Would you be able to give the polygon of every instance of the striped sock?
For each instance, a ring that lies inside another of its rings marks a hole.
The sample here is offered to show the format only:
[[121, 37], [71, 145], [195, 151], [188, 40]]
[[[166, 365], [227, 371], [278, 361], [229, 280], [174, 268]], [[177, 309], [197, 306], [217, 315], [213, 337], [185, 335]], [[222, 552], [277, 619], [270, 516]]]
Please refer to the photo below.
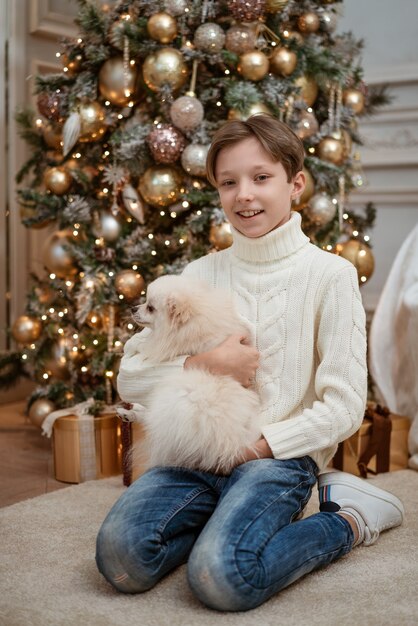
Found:
[[322, 512], [343, 513], [348, 515], [355, 521], [358, 531], [358, 538], [352, 546], [355, 547], [364, 541], [365, 531], [365, 523], [361, 515], [354, 509], [350, 507], [341, 507], [338, 503], [331, 500], [331, 485], [327, 485], [319, 488], [319, 493], [320, 511]]

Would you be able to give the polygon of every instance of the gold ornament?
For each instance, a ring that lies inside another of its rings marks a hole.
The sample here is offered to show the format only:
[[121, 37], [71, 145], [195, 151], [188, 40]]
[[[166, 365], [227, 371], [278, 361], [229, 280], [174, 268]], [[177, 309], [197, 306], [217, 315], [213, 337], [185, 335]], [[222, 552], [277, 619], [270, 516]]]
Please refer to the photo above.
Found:
[[336, 205], [332, 202], [332, 198], [325, 192], [318, 192], [310, 200], [308, 204], [308, 208], [307, 212], [310, 218], [316, 225], [321, 226], [327, 224], [335, 217], [336, 211]]
[[197, 144], [189, 144], [182, 153], [181, 158], [181, 163], [184, 170], [193, 176], [198, 176], [202, 177], [206, 175], [206, 157], [209, 149], [209, 145]]
[[78, 111], [80, 117], [81, 129], [78, 141], [85, 142], [97, 141], [103, 136], [106, 131], [105, 118], [105, 113], [103, 108], [100, 103], [95, 101], [80, 104]]
[[51, 376], [59, 380], [66, 380], [70, 378], [70, 372], [68, 367], [69, 363], [69, 354], [71, 347], [68, 340], [62, 337], [58, 339], [51, 341], [49, 345], [48, 355], [44, 362], [44, 366], [47, 373]]
[[299, 30], [304, 33], [314, 33], [319, 29], [320, 23], [319, 16], [315, 13], [310, 11], [303, 14], [299, 17], [297, 22]]
[[148, 32], [151, 38], [163, 44], [171, 43], [177, 35], [177, 24], [175, 19], [169, 14], [164, 12], [160, 12], [152, 15], [148, 20], [147, 27]]
[[288, 1], [289, 0], [266, 0], [265, 7], [266, 12], [269, 13], [273, 13], [271, 14], [277, 13], [283, 10], [283, 8], [287, 5]]
[[238, 72], [247, 80], [258, 81], [262, 79], [268, 73], [269, 67], [269, 61], [266, 55], [262, 52], [258, 50], [253, 50], [240, 56], [237, 68]]
[[306, 102], [307, 106], [312, 106], [317, 98], [318, 92], [318, 86], [314, 80], [314, 79], [304, 74], [295, 80], [295, 85], [301, 88], [299, 95], [295, 98], [302, 98]]
[[45, 143], [51, 148], [58, 150], [62, 147], [62, 143], [63, 139], [62, 134], [62, 127], [58, 126], [49, 123], [42, 126], [42, 133]]
[[360, 283], [364, 283], [370, 278], [373, 273], [375, 263], [373, 254], [369, 246], [357, 240], [353, 239], [343, 243], [338, 243], [335, 248], [335, 251], [337, 255], [341, 256], [349, 261], [356, 267], [358, 274]]
[[309, 201], [313, 195], [315, 191], [315, 185], [314, 180], [310, 172], [303, 166], [303, 172], [305, 176], [305, 187], [303, 192], [299, 198], [295, 200], [292, 205], [292, 209], [299, 211], [303, 209]]
[[154, 165], [147, 169], [140, 179], [139, 186], [139, 191], [144, 199], [147, 203], [157, 207], [165, 207], [175, 202], [179, 197], [182, 180], [182, 176], [179, 171], [175, 167], [167, 165]]
[[296, 67], [297, 63], [297, 57], [296, 53], [284, 47], [276, 48], [270, 58], [270, 69], [273, 73], [277, 75], [288, 76], [293, 73]]
[[135, 67], [129, 64], [126, 69], [124, 66], [124, 61], [122, 56], [116, 56], [105, 61], [100, 70], [98, 80], [99, 91], [104, 98], [117, 106], [125, 106], [133, 99], [136, 90], [137, 76], [137, 71]]
[[127, 270], [123, 270], [118, 273], [115, 278], [115, 288], [118, 294], [123, 295], [128, 301], [133, 300], [139, 297], [145, 286], [145, 282], [142, 276], [138, 272], [128, 269]]
[[[29, 220], [35, 218], [37, 214], [37, 207], [31, 207], [20, 205], [19, 210], [21, 220]], [[53, 220], [51, 218], [47, 218], [42, 221], [30, 224], [29, 228], [36, 230], [41, 229], [45, 227], [50, 224]]]
[[340, 165], [344, 162], [345, 158], [344, 144], [341, 138], [329, 136], [321, 140], [318, 146], [317, 151], [319, 158], [330, 162], [336, 165]]
[[98, 331], [102, 329], [102, 319], [100, 313], [95, 310], [91, 310], [88, 314], [85, 320], [85, 323], [91, 328]]
[[68, 248], [68, 243], [73, 240], [73, 235], [71, 230], [63, 230], [52, 233], [44, 243], [42, 254], [43, 263], [51, 273], [55, 273], [60, 278], [66, 278], [75, 275], [78, 271], [75, 260]]
[[236, 109], [230, 109], [228, 113], [228, 120], [247, 120], [250, 116], [260, 114], [271, 114], [271, 110], [262, 102], [257, 102], [253, 104], [243, 113]]
[[299, 138], [304, 139], [310, 137], [318, 132], [319, 126], [318, 122], [313, 112], [307, 111], [302, 111], [299, 120], [295, 129], [295, 132]]
[[62, 166], [47, 168], [44, 174], [44, 183], [48, 190], [57, 195], [64, 195], [70, 188], [73, 180], [71, 175], [66, 168]]
[[301, 45], [304, 43], [304, 39], [300, 32], [296, 31], [290, 30], [285, 29], [281, 34], [283, 38], [284, 38], [288, 41], [294, 40], [297, 44], [297, 45]]
[[55, 405], [47, 398], [39, 398], [31, 404], [29, 411], [29, 418], [32, 424], [33, 424], [39, 428], [41, 428], [43, 422], [47, 416], [55, 410]]
[[121, 234], [122, 228], [121, 222], [110, 212], [106, 211], [100, 211], [95, 217], [92, 228], [92, 231], [95, 236], [99, 238], [103, 238], [106, 242], [113, 242], [117, 240]]
[[158, 91], [162, 86], [167, 85], [174, 91], [182, 87], [186, 82], [188, 75], [188, 70], [183, 56], [180, 51], [171, 47], [164, 47], [153, 52], [146, 57], [143, 66], [143, 77], [146, 84], [152, 91]]
[[78, 54], [70, 60], [66, 53], [62, 53], [60, 56], [60, 61], [62, 62], [65, 73], [69, 76], [73, 76], [81, 70], [82, 66], [83, 58], [81, 54]]
[[231, 246], [233, 241], [230, 224], [228, 222], [224, 222], [220, 224], [213, 223], [210, 228], [209, 236], [209, 240], [212, 245], [218, 250], [222, 250], [227, 248]]
[[360, 115], [364, 111], [365, 101], [364, 95], [359, 90], [355, 89], [348, 89], [343, 92], [343, 101], [344, 105], [351, 108], [356, 114]]
[[24, 345], [33, 343], [35, 341], [39, 338], [42, 330], [42, 324], [40, 320], [23, 314], [16, 319], [12, 327], [12, 335], [16, 342]]

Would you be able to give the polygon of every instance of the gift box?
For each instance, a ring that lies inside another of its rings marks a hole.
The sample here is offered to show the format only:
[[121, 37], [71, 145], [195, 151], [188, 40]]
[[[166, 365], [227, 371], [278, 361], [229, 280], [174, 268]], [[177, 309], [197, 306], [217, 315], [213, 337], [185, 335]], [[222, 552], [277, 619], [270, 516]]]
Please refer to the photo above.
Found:
[[[122, 457], [123, 484], [128, 486], [146, 471], [147, 467], [146, 448], [144, 444], [144, 429], [141, 423], [121, 421]], [[136, 447], [138, 453], [138, 444], [141, 448], [141, 454], [132, 454], [133, 448]]]
[[57, 418], [53, 424], [53, 443], [54, 471], [56, 480], [69, 483], [78, 483], [90, 480], [103, 478], [122, 473], [122, 452], [120, 420], [115, 413], [97, 417], [90, 415], [68, 415]]
[[390, 413], [388, 409], [375, 404], [370, 403], [367, 408], [363, 422], [359, 430], [348, 439], [339, 444], [338, 450], [333, 459], [333, 467], [366, 478], [368, 473], [376, 474], [383, 472], [394, 471], [407, 468], [409, 455], [408, 450], [408, 434], [410, 426], [410, 421], [408, 417]]

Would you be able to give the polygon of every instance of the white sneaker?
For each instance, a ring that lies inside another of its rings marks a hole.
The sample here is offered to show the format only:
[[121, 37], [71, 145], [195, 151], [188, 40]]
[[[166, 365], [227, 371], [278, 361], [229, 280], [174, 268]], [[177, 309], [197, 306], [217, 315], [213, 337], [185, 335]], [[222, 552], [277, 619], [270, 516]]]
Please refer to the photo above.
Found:
[[[368, 481], [347, 473], [336, 471], [319, 475], [318, 484], [320, 505], [326, 502], [333, 502], [342, 509], [352, 509], [360, 515], [365, 524], [363, 544], [367, 546], [372, 544], [378, 539], [380, 532], [402, 524], [404, 517], [404, 508], [402, 502], [394, 495], [373, 485]], [[338, 511], [337, 507], [331, 510]]]

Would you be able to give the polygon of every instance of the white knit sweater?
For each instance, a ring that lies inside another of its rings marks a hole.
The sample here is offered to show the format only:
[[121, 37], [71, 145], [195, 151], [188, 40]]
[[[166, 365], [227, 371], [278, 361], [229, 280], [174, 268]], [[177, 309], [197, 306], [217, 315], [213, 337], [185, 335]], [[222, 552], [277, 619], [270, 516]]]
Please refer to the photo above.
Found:
[[[359, 291], [357, 273], [352, 264], [311, 244], [302, 231], [300, 214], [294, 212], [284, 225], [260, 238], [249, 239], [233, 229], [234, 244], [226, 250], [208, 255], [189, 264], [183, 275], [204, 279], [211, 285], [229, 290], [233, 293], [239, 312], [249, 323], [253, 333], [252, 339], [260, 354], [260, 366], [257, 371], [256, 386], [262, 401], [263, 433], [276, 459], [284, 459], [310, 455], [323, 470], [336, 451], [337, 444], [353, 434], [360, 426], [364, 414], [367, 386], [365, 315]], [[154, 385], [160, 384], [165, 374], [183, 366], [186, 355], [160, 366], [151, 367], [141, 360], [140, 346], [147, 329], [131, 338], [126, 344], [118, 379], [118, 389], [123, 400], [147, 405], [147, 396]]]

